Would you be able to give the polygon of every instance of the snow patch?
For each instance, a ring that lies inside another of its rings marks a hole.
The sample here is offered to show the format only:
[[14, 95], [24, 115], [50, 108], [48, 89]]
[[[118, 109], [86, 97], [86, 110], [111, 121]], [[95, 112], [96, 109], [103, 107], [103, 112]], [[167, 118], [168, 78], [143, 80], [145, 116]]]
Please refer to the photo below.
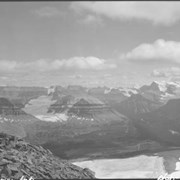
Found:
[[45, 121], [58, 122], [59, 121], [60, 122], [67, 121], [68, 117], [67, 115], [63, 114], [48, 114], [46, 115], [36, 115], [36, 118], [41, 119], [39, 120]]
[[112, 88], [108, 89], [105, 89], [104, 94], [107, 94], [111, 92]]
[[175, 134], [180, 135], [180, 133], [176, 131], [172, 130], [169, 130], [169, 132], [171, 132], [174, 136]]
[[137, 90], [129, 88], [124, 88], [120, 87], [119, 89], [122, 94], [128, 97], [132, 96], [130, 95], [133, 94], [138, 94]]

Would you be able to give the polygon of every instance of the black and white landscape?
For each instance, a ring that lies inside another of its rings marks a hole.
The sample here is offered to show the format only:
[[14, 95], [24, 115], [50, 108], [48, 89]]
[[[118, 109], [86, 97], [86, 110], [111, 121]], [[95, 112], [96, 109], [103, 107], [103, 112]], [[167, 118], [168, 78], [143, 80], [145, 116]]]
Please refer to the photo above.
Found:
[[91, 2], [46, 2], [0, 2], [0, 121], [0, 177], [15, 178], [28, 177], [51, 179], [82, 178], [157, 178], [161, 175], [180, 178], [180, 35], [180, 2], [137, 2], [133, 1], [115, 2], [107, 1], [101, 2], [97, 1]]

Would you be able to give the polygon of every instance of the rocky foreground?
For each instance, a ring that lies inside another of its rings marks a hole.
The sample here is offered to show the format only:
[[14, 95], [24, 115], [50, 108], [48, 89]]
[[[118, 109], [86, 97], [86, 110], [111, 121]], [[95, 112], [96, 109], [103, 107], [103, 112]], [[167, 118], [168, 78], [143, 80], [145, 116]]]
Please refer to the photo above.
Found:
[[10, 178], [19, 179], [23, 176], [26, 178], [34, 177], [32, 178], [37, 179], [75, 179], [90, 179], [95, 178], [94, 173], [85, 167], [84, 169], [72, 164], [67, 161], [54, 156], [50, 151], [43, 148], [39, 146], [32, 145], [26, 142], [22, 139], [16, 137], [2, 133], [0, 135], [0, 174], [1, 178]]

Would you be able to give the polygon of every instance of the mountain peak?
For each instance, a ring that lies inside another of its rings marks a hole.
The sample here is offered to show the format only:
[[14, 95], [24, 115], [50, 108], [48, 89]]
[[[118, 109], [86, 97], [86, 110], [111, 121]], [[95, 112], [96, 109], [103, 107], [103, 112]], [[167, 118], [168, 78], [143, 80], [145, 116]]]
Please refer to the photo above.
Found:
[[140, 90], [144, 92], [147, 91], [149, 91], [162, 92], [166, 91], [166, 87], [164, 83], [160, 83], [156, 81], [154, 81], [149, 85], [145, 85], [140, 88]]
[[74, 104], [74, 106], [78, 106], [81, 105], [81, 106], [85, 105], [89, 105], [90, 103], [89, 104], [88, 100], [86, 100], [83, 98], [82, 97], [79, 101]]
[[153, 81], [150, 86], [152, 90], [159, 91], [160, 91], [159, 84], [160, 83], [158, 83], [154, 81]]

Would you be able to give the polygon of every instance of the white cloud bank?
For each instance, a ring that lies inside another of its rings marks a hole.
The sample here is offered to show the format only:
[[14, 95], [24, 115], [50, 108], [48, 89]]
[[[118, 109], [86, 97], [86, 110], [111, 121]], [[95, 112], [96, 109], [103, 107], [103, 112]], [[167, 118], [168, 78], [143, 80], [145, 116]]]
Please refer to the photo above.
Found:
[[136, 19], [139, 20], [147, 20], [155, 24], [167, 25], [171, 25], [175, 23], [180, 20], [180, 2], [170, 2], [172, 1], [166, 2], [117, 2], [114, 1], [110, 2], [74, 2], [71, 4], [71, 8], [75, 10], [75, 11], [79, 13], [80, 12], [86, 11], [100, 15], [106, 16], [107, 17], [113, 19], [123, 20], [123, 21]]
[[57, 59], [55, 60], [51, 60], [41, 59], [36, 61], [30, 62], [21, 62], [2, 60], [0, 62], [0, 71], [3, 72], [11, 72], [16, 71], [14, 72], [21, 71], [35, 71], [33, 70], [40, 71], [64, 70], [62, 69], [68, 70], [76, 69], [83, 70], [99, 70], [116, 68], [116, 65], [107, 63], [104, 59], [102, 59], [95, 57], [90, 57], [92, 56], [88, 57], [73, 57], [69, 59], [65, 59], [61, 60]]
[[151, 72], [151, 76], [156, 77], [173, 77], [180, 76], [180, 68], [178, 67], [171, 67], [169, 68], [164, 68], [154, 69], [152, 73]]
[[154, 42], [155, 43], [149, 44], [142, 44], [138, 46], [129, 52], [124, 54], [121, 54], [120, 58], [123, 59], [131, 60], [144, 61], [156, 60], [159, 61], [165, 61], [177, 63], [180, 63], [180, 42], [170, 41], [166, 41], [162, 39], [159, 39]]

